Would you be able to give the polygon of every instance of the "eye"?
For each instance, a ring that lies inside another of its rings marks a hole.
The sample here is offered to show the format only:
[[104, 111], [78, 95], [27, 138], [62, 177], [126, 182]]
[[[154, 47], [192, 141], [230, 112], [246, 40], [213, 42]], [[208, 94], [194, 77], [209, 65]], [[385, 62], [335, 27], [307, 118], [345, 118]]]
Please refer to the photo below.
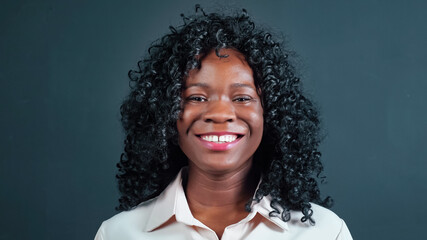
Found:
[[207, 100], [207, 98], [203, 96], [197, 95], [193, 95], [186, 98], [187, 103], [188, 102], [206, 102]]
[[241, 103], [245, 103], [251, 101], [253, 98], [249, 96], [238, 96], [234, 98], [233, 101], [236, 102]]

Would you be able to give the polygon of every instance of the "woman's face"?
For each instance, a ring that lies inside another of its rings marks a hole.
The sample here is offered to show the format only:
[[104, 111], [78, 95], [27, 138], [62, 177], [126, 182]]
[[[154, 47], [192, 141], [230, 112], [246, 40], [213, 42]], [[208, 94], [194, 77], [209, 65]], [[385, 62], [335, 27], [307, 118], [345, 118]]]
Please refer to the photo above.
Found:
[[229, 172], [238, 169], [246, 164], [251, 163], [253, 155], [261, 141], [263, 133], [263, 110], [260, 98], [255, 87], [252, 70], [247, 63], [241, 53], [230, 49], [221, 49], [220, 55], [230, 55], [226, 58], [218, 58], [213, 50], [202, 60], [200, 69], [191, 70], [185, 84], [185, 89], [183, 93], [183, 110], [177, 122], [177, 126], [179, 134], [179, 145], [190, 161], [190, 165], [194, 164], [200, 169], [209, 172]]

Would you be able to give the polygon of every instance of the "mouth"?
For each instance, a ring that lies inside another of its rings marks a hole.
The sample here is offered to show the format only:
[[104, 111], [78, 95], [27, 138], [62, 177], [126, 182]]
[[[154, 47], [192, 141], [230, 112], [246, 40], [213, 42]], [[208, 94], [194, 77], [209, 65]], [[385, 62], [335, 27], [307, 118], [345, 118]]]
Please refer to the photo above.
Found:
[[221, 132], [219, 133], [212, 133], [196, 134], [196, 135], [204, 147], [208, 148], [209, 150], [216, 151], [225, 151], [230, 149], [236, 145], [244, 136], [244, 134], [236, 133], [225, 132]]

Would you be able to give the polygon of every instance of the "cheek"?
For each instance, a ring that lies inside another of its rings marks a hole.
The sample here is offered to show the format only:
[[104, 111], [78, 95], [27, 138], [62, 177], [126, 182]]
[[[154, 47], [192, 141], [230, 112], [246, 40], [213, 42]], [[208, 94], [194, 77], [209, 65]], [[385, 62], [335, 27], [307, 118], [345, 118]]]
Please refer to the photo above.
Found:
[[186, 146], [188, 145], [186, 142], [186, 136], [188, 136], [188, 128], [189, 124], [187, 122], [184, 114], [183, 113], [177, 121], [178, 139], [178, 144], [182, 151], [186, 154]]
[[249, 138], [251, 146], [258, 148], [259, 145], [262, 139], [263, 134], [264, 124], [263, 110], [261, 106], [259, 105], [255, 105], [257, 106], [252, 106], [249, 108], [241, 109], [240, 114], [241, 119], [246, 123], [249, 131], [248, 133], [249, 133], [250, 138]]
[[179, 117], [177, 121], [178, 139], [178, 143], [182, 150], [182, 142], [184, 139], [183, 137], [187, 134], [188, 124], [186, 123], [186, 119], [188, 119], [188, 117], [186, 117], [186, 113], [183, 109], [182, 111], [179, 115]]
[[177, 121], [177, 127], [179, 135], [180, 138], [185, 136], [189, 134], [188, 133], [193, 123], [199, 118], [200, 112], [197, 108], [189, 106], [183, 108], [183, 109], [179, 115], [179, 117]]
[[250, 127], [251, 127], [254, 134], [260, 134], [262, 135], [264, 123], [263, 110], [261, 106], [258, 106], [252, 110], [249, 116]]
[[264, 122], [263, 113], [262, 109], [252, 113], [251, 116], [251, 120], [254, 124], [255, 125], [259, 126], [263, 126], [263, 120]]
[[252, 137], [254, 141], [255, 148], [257, 149], [261, 143], [263, 136], [264, 124], [264, 120], [262, 110], [261, 113], [255, 114], [253, 114], [252, 119]]

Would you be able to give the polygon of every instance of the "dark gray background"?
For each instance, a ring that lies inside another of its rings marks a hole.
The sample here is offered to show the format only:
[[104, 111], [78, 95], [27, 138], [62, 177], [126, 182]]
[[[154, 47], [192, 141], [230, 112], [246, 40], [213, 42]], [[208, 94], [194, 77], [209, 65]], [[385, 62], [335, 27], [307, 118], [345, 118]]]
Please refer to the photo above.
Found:
[[[114, 215], [118, 194], [114, 177], [123, 139], [119, 118], [119, 106], [128, 89], [127, 73], [145, 53], [149, 43], [166, 33], [169, 25], [181, 24], [179, 13], [191, 13], [197, 1], [209, 11], [214, 4], [199, 0], [177, 1], [66, 1], [2, 0], [0, 7], [0, 68], [1, 92], [0, 183], [1, 188], [0, 209], [0, 239], [92, 239], [102, 221]], [[336, 202], [332, 210], [346, 221], [355, 239], [414, 239], [425, 235], [422, 226], [427, 225], [427, 202], [426, 147], [427, 128], [426, 97], [427, 83], [425, 66], [427, 62], [427, 1], [356, 0], [351, 1], [288, 0], [283, 1], [220, 1], [223, 5], [246, 9], [258, 22], [286, 35], [290, 47], [299, 54], [299, 64], [306, 90], [319, 103], [327, 136], [322, 146], [327, 184], [322, 187], [324, 194], [332, 195]]]

